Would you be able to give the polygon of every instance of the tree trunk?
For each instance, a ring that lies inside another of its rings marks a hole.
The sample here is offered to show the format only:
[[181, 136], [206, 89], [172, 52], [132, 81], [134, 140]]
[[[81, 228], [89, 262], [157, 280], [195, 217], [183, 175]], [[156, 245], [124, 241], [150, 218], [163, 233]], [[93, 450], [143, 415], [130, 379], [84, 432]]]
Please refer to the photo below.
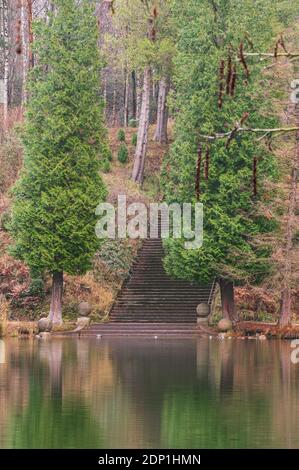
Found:
[[27, 10], [28, 22], [28, 26], [29, 46], [29, 69], [33, 68], [34, 66], [34, 57], [32, 49], [33, 41], [33, 32], [32, 28], [33, 16], [33, 11], [32, 0], [27, 0], [27, 6], [28, 12]]
[[21, 28], [22, 50], [22, 56], [23, 60], [22, 67], [22, 107], [24, 107], [27, 101], [27, 94], [26, 85], [27, 81], [28, 59], [28, 50], [27, 45], [25, 24], [26, 18], [26, 11], [25, 6], [24, 4], [25, 0], [21, 0]]
[[[293, 246], [293, 237], [295, 229], [296, 215], [297, 189], [299, 162], [299, 130], [296, 133], [296, 147], [292, 167], [291, 186], [289, 198], [288, 217], [286, 227], [286, 243], [284, 255], [284, 260], [283, 278], [282, 282], [283, 286], [281, 297], [280, 318], [279, 323], [282, 327], [291, 323], [291, 293], [292, 271], [292, 258], [291, 254]], [[299, 126], [299, 103], [295, 103], [295, 117], [296, 125]]]
[[106, 108], [107, 102], [107, 77], [105, 76], [104, 80], [103, 95], [104, 103]]
[[4, 70], [4, 74], [3, 79], [4, 77], [3, 88], [3, 130], [6, 131], [8, 126], [8, 107], [9, 85], [9, 66], [8, 43], [8, 4], [7, 0], [1, 0], [2, 18], [2, 28], [3, 48]]
[[158, 100], [159, 90], [159, 86], [157, 85], [155, 80], [152, 80], [152, 88], [151, 97], [150, 116], [150, 125], [153, 125], [157, 123], [157, 118]]
[[142, 82], [141, 77], [139, 72], [136, 77], [136, 118], [139, 122], [141, 110], [142, 96]]
[[113, 98], [112, 115], [112, 126], [116, 126], [116, 90], [114, 86], [113, 94]]
[[107, 119], [107, 79], [106, 75], [104, 79], [103, 90], [104, 107], [104, 111], [105, 119]]
[[221, 298], [223, 318], [230, 319], [228, 320], [234, 321], [235, 319], [235, 314], [234, 291], [234, 285], [233, 281], [227, 279], [221, 278], [220, 280], [220, 284]]
[[134, 71], [132, 71], [132, 116], [133, 120], [136, 120], [137, 118], [137, 97], [136, 72]]
[[127, 71], [127, 67], [125, 67], [124, 76], [125, 74], [125, 78], [124, 97], [124, 126], [125, 128], [128, 127], [129, 113], [129, 76]]
[[52, 289], [51, 298], [50, 313], [48, 318], [52, 321], [53, 324], [62, 324], [62, 309], [63, 287], [63, 272], [54, 272], [52, 276]]
[[155, 133], [154, 140], [160, 143], [167, 143], [168, 141], [167, 129], [168, 121], [168, 117], [167, 96], [169, 88], [167, 79], [162, 78], [159, 85], [159, 90], [157, 110], [157, 124]]
[[145, 161], [147, 148], [150, 111], [150, 95], [151, 75], [151, 71], [150, 67], [146, 67], [144, 73], [144, 79], [141, 108], [139, 124], [137, 142], [135, 157], [132, 175], [132, 180], [139, 183], [143, 183]]

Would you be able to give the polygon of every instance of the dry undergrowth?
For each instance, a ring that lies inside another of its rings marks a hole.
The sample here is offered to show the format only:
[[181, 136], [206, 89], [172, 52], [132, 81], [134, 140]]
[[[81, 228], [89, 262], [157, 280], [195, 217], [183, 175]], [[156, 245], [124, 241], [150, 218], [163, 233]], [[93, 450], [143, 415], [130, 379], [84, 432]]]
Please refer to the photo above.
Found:
[[5, 297], [6, 296], [0, 295], [0, 337], [3, 336], [5, 336], [7, 327], [7, 323], [9, 314], [9, 303]]

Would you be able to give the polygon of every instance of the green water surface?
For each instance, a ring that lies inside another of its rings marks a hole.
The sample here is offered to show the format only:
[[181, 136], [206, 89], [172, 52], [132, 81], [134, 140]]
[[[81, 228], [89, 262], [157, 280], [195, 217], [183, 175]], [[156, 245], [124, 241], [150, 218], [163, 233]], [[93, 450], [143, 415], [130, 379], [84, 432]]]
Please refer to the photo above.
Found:
[[42, 342], [35, 340], [8, 340], [1, 344], [0, 371], [0, 448], [227, 448], [299, 448], [299, 365], [293, 365], [290, 359], [292, 350], [289, 342], [267, 341], [220, 340], [204, 338], [191, 340], [133, 339], [98, 339], [56, 339]]

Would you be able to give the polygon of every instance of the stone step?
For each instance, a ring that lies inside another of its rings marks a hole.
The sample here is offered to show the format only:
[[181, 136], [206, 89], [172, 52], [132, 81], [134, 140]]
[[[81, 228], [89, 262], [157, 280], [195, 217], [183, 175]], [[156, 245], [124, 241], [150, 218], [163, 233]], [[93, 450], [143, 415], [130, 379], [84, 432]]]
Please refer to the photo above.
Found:
[[132, 275], [132, 276], [126, 283], [124, 288], [128, 288], [129, 285], [131, 287], [135, 285], [138, 289], [144, 288], [144, 282], [147, 282], [148, 286], [162, 290], [160, 286], [162, 285], [167, 287], [172, 290], [179, 289], [179, 290], [188, 289], [188, 291], [197, 292], [203, 291], [204, 292], [211, 292], [211, 287], [207, 286], [202, 286], [191, 284], [186, 281], [173, 282], [171, 279], [166, 279], [153, 276], [150, 278], [146, 278], [145, 276], [141, 277], [136, 276]]
[[[180, 333], [180, 334], [185, 333], [189, 334], [198, 331], [192, 327], [192, 324], [190, 324], [190, 328], [181, 328], [178, 323], [176, 329], [168, 328], [168, 324], [164, 324], [165, 326], [159, 329], [152, 329], [149, 324], [144, 323], [139, 325], [142, 327], [138, 329], [134, 328], [122, 328], [122, 327], [107, 329], [90, 329], [85, 331], [89, 333], [102, 334], [115, 334], [113, 333], [130, 334], [134, 333], [139, 334], [150, 334], [150, 333], [154, 334], [165, 333], [169, 334]], [[120, 324], [124, 327], [126, 326], [125, 322], [124, 324]], [[126, 324], [129, 325], [129, 323]]]
[[177, 289], [173, 287], [170, 289], [164, 290], [156, 286], [150, 285], [146, 285], [146, 292], [143, 286], [138, 286], [129, 288], [129, 283], [124, 290], [122, 295], [129, 295], [133, 293], [137, 295], [146, 295], [150, 294], [157, 292], [163, 296], [167, 297], [168, 296], [170, 297], [176, 295], [185, 298], [192, 296], [197, 297], [195, 296], [209, 295], [211, 290], [197, 289], [191, 289], [186, 292], [186, 290], [182, 288], [183, 289]]
[[[129, 325], [132, 321], [132, 319], [128, 319], [124, 318], [125, 319], [121, 319], [121, 321], [115, 321], [115, 323], [119, 323], [124, 324], [128, 323]], [[140, 322], [139, 323], [144, 326], [146, 325], [150, 325], [151, 324], [151, 320], [140, 320]], [[179, 325], [180, 323], [179, 321], [173, 320], [168, 321], [170, 322], [165, 321], [165, 319], [163, 319], [161, 323], [166, 324], [167, 326], [168, 322], [170, 324], [174, 321]], [[191, 326], [195, 324], [197, 322], [191, 319], [190, 319], [189, 323]]]
[[140, 312], [149, 310], [152, 311], [167, 312], [171, 312], [175, 311], [182, 312], [192, 311], [196, 312], [197, 302], [186, 305], [182, 303], [180, 304], [170, 304], [164, 303], [162, 308], [157, 300], [157, 303], [145, 304], [141, 302], [137, 303], [131, 302], [124, 302], [118, 304], [120, 308], [124, 310], [128, 310]]
[[[172, 330], [172, 328], [169, 329], [167, 325], [171, 326], [174, 322], [178, 327], [180, 329], [181, 322], [174, 321], [168, 320], [170, 321], [161, 321], [161, 325], [165, 325], [162, 327], [168, 331]], [[115, 322], [111, 319], [111, 323], [114, 323], [115, 325], [119, 325], [122, 327], [124, 327], [131, 324], [133, 320], [131, 319], [127, 319], [123, 318], [121, 322], [119, 321]], [[144, 320], [138, 322], [142, 328], [141, 330], [145, 328], [150, 328], [152, 324], [151, 320], [142, 319]], [[188, 325], [193, 328], [196, 324], [196, 323], [190, 321], [186, 322], [186, 321], [182, 324], [184, 325]], [[158, 329], [154, 327], [153, 331], [158, 331]], [[186, 327], [184, 326], [183, 330]], [[95, 331], [99, 331], [97, 330], [92, 330]]]
[[[147, 307], [146, 305], [142, 306], [138, 305], [137, 306], [131, 305], [128, 306], [120, 305], [116, 307], [115, 312], [120, 312], [140, 315], [144, 314], [148, 312], [157, 313], [162, 315], [163, 313], [168, 315], [181, 314], [185, 313], [186, 314], [196, 314], [196, 304], [184, 308], [183, 304], [176, 307], [171, 307], [166, 309], [164, 305], [162, 309], [158, 304], [156, 305], [152, 305]], [[184, 320], [182, 317], [182, 321]]]
[[148, 311], [148, 310], [152, 311], [157, 310], [161, 312], [175, 312], [173, 311], [182, 312], [187, 312], [189, 311], [196, 312], [197, 307], [199, 302], [191, 302], [187, 303], [178, 302], [177, 304], [165, 302], [157, 302], [159, 301], [149, 303], [145, 300], [143, 303], [142, 301], [136, 302], [130, 300], [126, 301], [120, 300], [117, 305], [118, 310], [126, 311], [131, 310], [138, 311], [136, 312], [143, 311]]
[[177, 313], [177, 314], [184, 313], [195, 313], [196, 315], [196, 310], [197, 304], [185, 306], [183, 304], [176, 306], [172, 306], [167, 309], [165, 304], [161, 308], [157, 302], [157, 304], [153, 304], [149, 306], [145, 305], [136, 305], [132, 304], [130, 305], [122, 304], [124, 305], [119, 304], [114, 311], [122, 312], [126, 313], [127, 312], [140, 314], [148, 312], [156, 312], [162, 314], [163, 312], [167, 315]]
[[[132, 329], [135, 328], [140, 329], [144, 328], [140, 325], [140, 322], [134, 323], [136, 322], [131, 322], [128, 326], [128, 324], [124, 326], [120, 323], [119, 324], [113, 323], [109, 322], [103, 323], [95, 323], [91, 325], [90, 329], [99, 329], [99, 328], [103, 329], [128, 328]], [[156, 323], [152, 322], [150, 326], [151, 329], [159, 329], [163, 328], [163, 323], [160, 322]], [[194, 325], [190, 327], [190, 325], [191, 324], [182, 322], [181, 324], [180, 322], [180, 328], [183, 328], [185, 325], [188, 329], [193, 328], [197, 328]], [[171, 324], [167, 323], [167, 328], [177, 329], [177, 323], [175, 323]]]
[[[117, 323], [126, 324], [124, 323], [130, 324], [132, 321], [132, 319], [128, 318], [122, 318], [121, 321], [111, 319], [113, 320], [110, 321]], [[173, 319], [168, 321], [168, 322], [164, 319], [162, 319], [161, 322], [162, 323], [167, 325], [172, 323], [175, 322], [179, 325], [180, 323], [180, 321]], [[144, 326], [145, 325], [150, 325], [152, 320], [141, 319], [139, 323]], [[197, 322], [192, 319], [190, 319], [189, 322], [190, 326], [191, 325], [197, 324], [195, 323]], [[134, 321], [136, 321], [135, 319]]]
[[145, 281], [148, 285], [154, 288], [158, 288], [162, 285], [173, 289], [181, 289], [188, 288], [188, 292], [190, 290], [195, 292], [200, 291], [210, 292], [212, 289], [206, 286], [202, 286], [191, 284], [186, 281], [174, 282], [170, 279], [161, 278], [156, 276], [147, 277], [145, 276], [133, 276], [126, 283], [125, 287], [132, 286], [136, 285], [137, 288], [142, 288]]
[[[151, 323], [152, 322], [171, 323], [175, 322], [176, 323], [182, 323], [182, 313], [178, 316], [173, 315], [171, 316], [161, 315], [157, 315], [156, 316], [154, 312], [149, 315], [145, 314], [139, 316], [137, 315], [130, 315], [123, 313], [116, 315], [116, 314], [111, 316], [111, 321], [116, 322], [123, 322], [125, 321], [130, 323], [135, 322], [147, 322]], [[184, 315], [184, 323], [189, 323], [196, 324], [196, 315]]]
[[180, 311], [180, 312], [165, 313], [152, 310], [153, 311], [142, 311], [139, 313], [135, 311], [129, 310], [126, 311], [122, 310], [116, 310], [111, 316], [112, 319], [118, 319], [127, 318], [131, 320], [131, 322], [139, 321], [144, 318], [153, 322], [163, 323], [163, 319], [168, 323], [172, 320], [176, 323], [179, 319], [181, 323], [189, 322], [191, 318], [192, 319], [196, 319], [196, 313], [192, 312], [184, 312]]
[[130, 294], [124, 294], [119, 301], [123, 300], [128, 301], [132, 298], [132, 301], [136, 301], [140, 300], [143, 301], [145, 300], [151, 302], [159, 302], [163, 301], [173, 303], [181, 302], [179, 303], [192, 302], [199, 302], [203, 299], [206, 299], [207, 296], [200, 294], [191, 294], [187, 296], [171, 294], [163, 295], [158, 299], [154, 298], [155, 290], [146, 294], [137, 293], [137, 292]]
[[[181, 339], [186, 338], [195, 337], [199, 334], [196, 331], [188, 333], [178, 331], [174, 333], [167, 332], [167, 331], [156, 334], [150, 332], [146, 333], [136, 332], [130, 332], [124, 333], [120, 332], [116, 333], [117, 332], [106, 333], [105, 335], [101, 335], [101, 332], [97, 335], [91, 332], [91, 334], [87, 331], [79, 335], [87, 338], [94, 337], [100, 335], [104, 339], [105, 337], [118, 338], [139, 337], [145, 339], [161, 339], [165, 338], [170, 339]], [[154, 337], [157, 336], [157, 338]]]
[[188, 298], [178, 297], [173, 296], [171, 297], [162, 297], [162, 295], [160, 299], [153, 299], [152, 296], [128, 295], [129, 296], [124, 296], [117, 302], [124, 304], [128, 304], [126, 303], [131, 302], [134, 304], [138, 305], [141, 303], [142, 305], [146, 302], [151, 305], [152, 304], [181, 305], [196, 305], [200, 304], [202, 299], [206, 298], [202, 296], [196, 296]]

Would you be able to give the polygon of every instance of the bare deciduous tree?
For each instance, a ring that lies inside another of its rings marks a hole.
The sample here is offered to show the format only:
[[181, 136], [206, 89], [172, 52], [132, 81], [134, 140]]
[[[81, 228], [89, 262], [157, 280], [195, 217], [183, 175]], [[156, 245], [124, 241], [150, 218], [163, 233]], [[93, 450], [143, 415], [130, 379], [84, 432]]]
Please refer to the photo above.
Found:
[[160, 79], [159, 88], [158, 102], [157, 111], [157, 122], [156, 129], [154, 137], [154, 140], [160, 143], [168, 143], [168, 136], [167, 132], [168, 124], [168, 114], [167, 97], [169, 89], [169, 81], [165, 78]]
[[1, 10], [1, 35], [3, 51], [3, 65], [4, 69], [3, 76], [3, 128], [5, 132], [7, 130], [8, 120], [8, 107], [9, 85], [9, 64], [8, 41], [8, 0], [1, 0], [0, 6]]
[[150, 67], [146, 67], [144, 74], [143, 87], [141, 108], [140, 113], [138, 133], [136, 150], [135, 155], [134, 164], [132, 174], [132, 180], [139, 183], [143, 183], [145, 161], [147, 148], [148, 138], [148, 134], [150, 115], [150, 99], [151, 71]]
[[[291, 295], [292, 273], [292, 263], [291, 256], [293, 245], [293, 241], [294, 231], [296, 226], [295, 221], [296, 217], [295, 213], [296, 209], [298, 180], [299, 162], [299, 129], [296, 132], [296, 146], [294, 156], [292, 163], [291, 178], [291, 184], [289, 197], [288, 212], [287, 218], [285, 239], [284, 258], [284, 262], [282, 282], [281, 307], [280, 308], [280, 318], [279, 322], [282, 327], [291, 323]], [[294, 111], [296, 123], [299, 127], [299, 103], [294, 104]]]

